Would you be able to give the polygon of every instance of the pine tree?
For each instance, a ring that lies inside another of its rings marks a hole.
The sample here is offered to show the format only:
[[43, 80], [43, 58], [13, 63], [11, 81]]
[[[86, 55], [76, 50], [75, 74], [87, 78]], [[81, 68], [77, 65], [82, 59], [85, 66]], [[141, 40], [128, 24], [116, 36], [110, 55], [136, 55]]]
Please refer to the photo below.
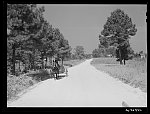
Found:
[[106, 44], [106, 46], [114, 45], [118, 48], [117, 51], [117, 57], [119, 57], [120, 64], [122, 64], [122, 60], [124, 60], [124, 65], [125, 63], [125, 61], [128, 54], [127, 52], [128, 52], [127, 48], [130, 47], [129, 41], [129, 37], [130, 38], [136, 34], [137, 30], [135, 26], [135, 24], [133, 24], [131, 18], [126, 14], [125, 14], [123, 10], [117, 9], [111, 13], [111, 16], [107, 18], [107, 21], [104, 26], [104, 29], [103, 29], [99, 38], [100, 38], [100, 43], [102, 43]]
[[42, 13], [44, 12], [44, 8], [37, 8], [35, 4], [7, 4], [7, 28], [10, 32], [8, 36], [7, 37], [7, 42], [8, 42], [12, 49], [12, 65], [13, 63], [12, 70], [12, 74], [16, 75], [15, 74], [15, 70], [16, 56], [16, 49], [20, 47], [24, 42], [32, 38], [33, 34], [35, 35], [40, 29], [41, 27], [41, 23], [43, 20]]

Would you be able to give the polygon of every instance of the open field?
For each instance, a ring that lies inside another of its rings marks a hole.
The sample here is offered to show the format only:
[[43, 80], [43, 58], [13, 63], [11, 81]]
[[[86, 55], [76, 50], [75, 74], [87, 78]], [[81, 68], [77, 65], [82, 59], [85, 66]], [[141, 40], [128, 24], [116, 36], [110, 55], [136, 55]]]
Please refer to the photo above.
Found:
[[99, 70], [107, 73], [111, 76], [120, 80], [127, 84], [129, 84], [134, 87], [139, 87], [143, 92], [147, 92], [147, 61], [146, 59], [140, 60], [142, 59], [135, 59], [126, 61], [126, 65], [120, 65], [119, 62], [116, 61], [116, 58], [94, 58], [92, 62], [91, 63], [95, 68]]
[[[17, 95], [24, 91], [30, 87], [35, 85], [36, 84], [37, 84], [42, 81], [50, 78], [54, 78], [51, 76], [50, 75], [46, 70], [40, 70], [35, 71], [31, 71], [25, 74], [23, 74], [19, 76], [7, 75], [7, 101], [11, 101], [17, 99], [18, 99], [19, 96]], [[83, 62], [85, 60], [72, 60], [68, 61], [64, 61], [64, 65], [66, 65], [66, 68], [71, 67], [72, 67], [79, 64]]]
[[80, 60], [74, 60], [64, 61], [64, 65], [70, 67], [72, 67], [81, 63], [85, 61], [84, 59]]

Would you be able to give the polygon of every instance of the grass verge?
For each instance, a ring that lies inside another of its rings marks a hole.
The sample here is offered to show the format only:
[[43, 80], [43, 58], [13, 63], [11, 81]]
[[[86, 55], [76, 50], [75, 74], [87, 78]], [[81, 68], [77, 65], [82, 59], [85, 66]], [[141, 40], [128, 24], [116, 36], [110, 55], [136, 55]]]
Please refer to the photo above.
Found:
[[11, 75], [7, 75], [7, 101], [12, 101], [18, 98], [18, 94], [19, 94], [23, 91], [36, 84], [49, 78], [51, 78], [49, 74], [46, 70], [40, 70], [38, 71], [34, 71], [27, 73], [23, 75], [17, 76]]
[[142, 59], [135, 59], [126, 61], [126, 65], [120, 65], [119, 62], [117, 62], [115, 58], [96, 58], [91, 62], [91, 66], [92, 65], [97, 69], [104, 72], [109, 74], [111, 76], [115, 78], [117, 78], [125, 83], [130, 85], [136, 88], [140, 87], [139, 88], [144, 92], [147, 92], [147, 63], [146, 59], [140, 60]]
[[[18, 76], [11, 75], [7, 75], [7, 99], [8, 103], [10, 101], [14, 101], [12, 100], [18, 99], [18, 94], [19, 94], [27, 89], [32, 86], [33, 86], [38, 83], [47, 79], [52, 78], [54, 77], [50, 75], [47, 70], [41, 69], [42, 70], [32, 71], [31, 71], [25, 74]], [[64, 61], [64, 65], [71, 67], [79, 64], [85, 61], [86, 60], [71, 60], [69, 61]]]

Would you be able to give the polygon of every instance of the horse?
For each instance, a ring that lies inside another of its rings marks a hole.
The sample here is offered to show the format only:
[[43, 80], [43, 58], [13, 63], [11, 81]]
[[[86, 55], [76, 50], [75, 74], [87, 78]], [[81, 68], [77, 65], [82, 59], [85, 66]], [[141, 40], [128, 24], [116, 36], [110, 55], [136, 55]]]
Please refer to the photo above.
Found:
[[54, 60], [53, 61], [54, 65], [52, 69], [52, 72], [54, 72], [55, 79], [58, 79], [60, 66], [58, 63], [58, 60], [56, 59]]
[[53, 78], [58, 79], [59, 73], [59, 66], [54, 66], [52, 70], [52, 72], [54, 72], [55, 77]]

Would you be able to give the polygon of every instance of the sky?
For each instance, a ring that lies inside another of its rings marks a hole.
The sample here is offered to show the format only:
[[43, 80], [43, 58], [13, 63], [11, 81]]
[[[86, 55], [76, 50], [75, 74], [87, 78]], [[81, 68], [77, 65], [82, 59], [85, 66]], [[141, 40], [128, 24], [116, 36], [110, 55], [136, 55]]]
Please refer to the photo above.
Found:
[[130, 42], [132, 49], [136, 52], [142, 51], [147, 52], [147, 26], [146, 19], [147, 5], [129, 5], [131, 4], [125, 5], [121, 5], [95, 4], [40, 4], [37, 6], [44, 6], [45, 8], [44, 16], [47, 21], [55, 28], [59, 28], [60, 32], [64, 35], [64, 38], [68, 40], [71, 47], [74, 48], [79, 45], [83, 46], [85, 50], [85, 53], [91, 53], [94, 49], [98, 48], [99, 41], [99, 37], [98, 37], [103, 29], [103, 27], [111, 13], [112, 12], [118, 8], [122, 10], [131, 18], [133, 23], [136, 24], [137, 32], [135, 36], [130, 38]]

